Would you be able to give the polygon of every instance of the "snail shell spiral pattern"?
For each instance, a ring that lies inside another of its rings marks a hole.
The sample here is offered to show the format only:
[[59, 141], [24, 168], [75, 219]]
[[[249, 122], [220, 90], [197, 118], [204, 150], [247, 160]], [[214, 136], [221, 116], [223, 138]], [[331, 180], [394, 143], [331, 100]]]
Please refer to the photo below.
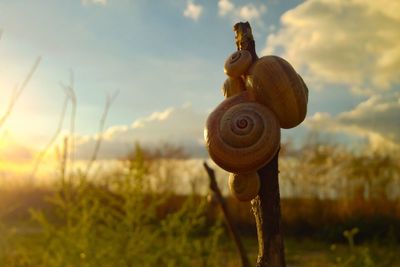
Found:
[[230, 172], [237, 173], [241, 173], [255, 171], [267, 163], [275, 154], [279, 148], [280, 140], [280, 126], [273, 112], [264, 106], [251, 100], [249, 93], [246, 91], [238, 95], [226, 99], [209, 115], [204, 133], [207, 147], [210, 156], [218, 166]]
[[248, 173], [242, 173], [240, 174], [230, 173], [229, 178], [229, 187], [231, 192], [238, 200], [243, 201], [249, 201], [256, 197], [260, 189], [260, 180], [259, 175], [255, 172], [250, 172]]
[[224, 69], [224, 71], [228, 76], [233, 77], [239, 77], [245, 73], [250, 66], [252, 62], [252, 57], [250, 53], [246, 50], [241, 50], [235, 52], [229, 56], [225, 62]]

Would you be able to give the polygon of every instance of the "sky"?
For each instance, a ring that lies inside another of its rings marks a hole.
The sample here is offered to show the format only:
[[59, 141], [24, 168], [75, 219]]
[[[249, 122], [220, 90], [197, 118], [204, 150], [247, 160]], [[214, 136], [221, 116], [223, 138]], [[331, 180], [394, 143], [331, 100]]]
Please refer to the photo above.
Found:
[[[57, 129], [66, 95], [62, 87], [70, 84], [72, 74], [77, 103], [75, 126], [76, 141], [75, 148], [76, 158], [88, 159], [96, 141], [107, 95], [118, 93], [109, 111], [105, 125], [104, 138], [99, 156], [104, 159], [120, 158], [130, 151], [136, 142], [151, 146], [165, 142], [182, 146], [194, 156], [205, 156], [203, 130], [206, 117], [223, 99], [221, 87], [226, 78], [223, 69], [224, 60], [236, 49], [232, 27], [238, 21], [249, 21], [252, 25], [258, 56], [277, 55], [289, 61], [304, 79], [310, 91], [307, 118], [301, 125], [293, 129], [282, 130], [283, 142], [290, 140], [298, 144], [304, 141], [310, 131], [318, 131], [348, 145], [368, 144], [373, 148], [399, 148], [400, 139], [400, 2], [391, 0], [312, 0], [308, 1], [284, 0], [253, 1], [223, 0], [213, 1], [181, 0], [148, 1], [140, 0], [24, 0], [0, 0], [0, 117], [5, 112], [14, 88], [22, 83], [39, 56], [40, 62], [31, 80], [16, 102], [11, 114], [0, 128], [0, 171], [35, 159], [46, 147]], [[72, 105], [69, 101], [60, 136], [69, 133]]]

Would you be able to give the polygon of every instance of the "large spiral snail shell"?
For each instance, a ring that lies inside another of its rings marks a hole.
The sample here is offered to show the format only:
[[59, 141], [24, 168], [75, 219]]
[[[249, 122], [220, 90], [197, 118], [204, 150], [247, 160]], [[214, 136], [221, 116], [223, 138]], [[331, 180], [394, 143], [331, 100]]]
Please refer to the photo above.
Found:
[[277, 151], [280, 143], [280, 126], [273, 112], [264, 106], [251, 100], [250, 94], [246, 90], [238, 95], [226, 99], [209, 115], [204, 133], [207, 147], [210, 156], [218, 166], [230, 172], [237, 173], [249, 172], [257, 170], [270, 161]]
[[241, 174], [230, 173], [229, 178], [229, 187], [231, 192], [238, 200], [243, 201], [249, 201], [256, 197], [260, 189], [260, 179], [257, 172], [251, 172], [247, 173], [239, 173]]
[[245, 73], [250, 66], [252, 62], [252, 57], [249, 51], [245, 50], [240, 50], [238, 51], [237, 51], [232, 54], [226, 59], [224, 67], [224, 71], [228, 76], [233, 77], [239, 77]]
[[270, 108], [276, 115], [282, 128], [291, 128], [296, 126], [304, 120], [307, 111], [308, 93], [308, 89], [301, 77], [296, 72], [292, 66], [285, 60], [276, 56], [266, 56], [257, 60], [250, 68], [246, 77], [246, 89], [253, 92], [257, 101]]

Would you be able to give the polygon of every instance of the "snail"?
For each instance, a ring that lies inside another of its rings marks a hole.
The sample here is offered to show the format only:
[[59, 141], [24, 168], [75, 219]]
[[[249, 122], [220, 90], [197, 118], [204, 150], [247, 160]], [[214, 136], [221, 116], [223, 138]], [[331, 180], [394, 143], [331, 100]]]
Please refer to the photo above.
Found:
[[241, 78], [228, 77], [225, 81], [222, 88], [223, 93], [225, 98], [227, 98], [238, 94], [246, 90], [244, 82]]
[[245, 73], [250, 66], [252, 62], [252, 58], [251, 53], [245, 50], [239, 50], [230, 55], [225, 62], [224, 69], [224, 71], [228, 76], [233, 77], [239, 77]]
[[250, 25], [246, 23], [236, 23], [234, 27], [237, 51], [229, 56], [224, 65], [224, 71], [228, 77], [224, 83], [222, 90], [226, 99], [209, 115], [204, 132], [205, 141], [210, 156], [217, 165], [231, 173], [229, 177], [229, 187], [233, 194], [241, 201], [248, 201], [252, 199], [258, 194], [260, 187], [260, 178], [256, 172], [274, 157], [279, 149], [280, 141], [280, 128], [293, 128], [303, 121], [306, 115], [308, 98], [308, 88], [300, 76], [286, 60], [276, 56], [266, 56], [258, 59], [255, 49], [255, 44]]
[[278, 151], [280, 142], [280, 128], [279, 123], [272, 111], [266, 107], [254, 101], [251, 94], [247, 91], [226, 99], [208, 116], [204, 133], [206, 144], [209, 154], [216, 164], [227, 171], [235, 173], [242, 173], [255, 171], [267, 163], [275, 154]]
[[[229, 178], [229, 187], [232, 194], [240, 201], [249, 201], [253, 199], [258, 193], [260, 188], [260, 181], [257, 172], [251, 172], [247, 173], [239, 173], [241, 174], [230, 173]], [[231, 97], [241, 93], [241, 92], [245, 91], [245, 86], [242, 77], [228, 77], [224, 83], [222, 90], [225, 98]]]
[[296, 72], [292, 66], [285, 60], [276, 56], [264, 56], [256, 61], [250, 68], [245, 78], [246, 89], [252, 92], [255, 96], [256, 101], [270, 108], [276, 115], [282, 128], [293, 128], [302, 122], [306, 116], [308, 97], [308, 89], [303, 80]]
[[232, 193], [238, 200], [243, 201], [249, 201], [256, 197], [260, 189], [260, 179], [257, 172], [251, 172], [247, 173], [239, 173], [241, 174], [230, 173], [229, 178], [229, 188]]

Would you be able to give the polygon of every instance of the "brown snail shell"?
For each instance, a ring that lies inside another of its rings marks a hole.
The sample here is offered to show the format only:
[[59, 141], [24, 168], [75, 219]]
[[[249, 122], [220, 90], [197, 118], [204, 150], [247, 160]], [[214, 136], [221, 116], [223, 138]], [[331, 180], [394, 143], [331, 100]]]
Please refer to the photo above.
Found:
[[241, 78], [228, 77], [225, 81], [223, 86], [222, 89], [225, 98], [227, 98], [236, 95], [244, 91], [245, 91], [245, 85], [243, 79]]
[[246, 89], [253, 92], [257, 101], [270, 108], [276, 115], [282, 128], [291, 128], [296, 126], [304, 120], [307, 111], [308, 93], [308, 89], [301, 77], [296, 72], [292, 66], [285, 60], [276, 56], [266, 56], [257, 60], [250, 68], [246, 77]]
[[230, 173], [229, 178], [229, 187], [231, 192], [238, 200], [243, 201], [249, 201], [256, 197], [260, 189], [260, 178], [257, 172], [251, 172], [247, 173], [239, 173], [241, 174]]
[[233, 77], [239, 77], [245, 73], [250, 66], [252, 62], [252, 57], [249, 51], [245, 50], [240, 50], [238, 51], [237, 51], [232, 54], [226, 59], [224, 67], [224, 71], [228, 76]]
[[208, 117], [204, 134], [207, 148], [210, 156], [218, 166], [230, 172], [239, 173], [254, 171], [260, 168], [272, 159], [279, 148], [280, 142], [280, 128], [279, 123], [272, 111], [266, 107], [252, 100], [247, 90], [238, 95], [225, 99]]

